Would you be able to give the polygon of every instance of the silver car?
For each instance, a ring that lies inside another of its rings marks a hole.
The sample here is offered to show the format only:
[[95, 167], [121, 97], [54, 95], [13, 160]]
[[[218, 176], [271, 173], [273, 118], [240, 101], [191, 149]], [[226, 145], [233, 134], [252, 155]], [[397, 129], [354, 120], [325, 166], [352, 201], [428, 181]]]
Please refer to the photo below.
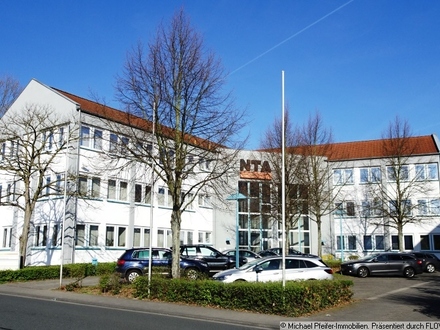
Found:
[[[237, 269], [231, 269], [220, 272], [214, 275], [213, 279], [227, 283], [238, 281], [259, 282], [282, 281], [282, 256], [275, 256], [252, 260]], [[285, 256], [285, 281], [308, 280], [329, 280], [333, 279], [333, 271], [321, 260], [317, 258], [304, 257]]]

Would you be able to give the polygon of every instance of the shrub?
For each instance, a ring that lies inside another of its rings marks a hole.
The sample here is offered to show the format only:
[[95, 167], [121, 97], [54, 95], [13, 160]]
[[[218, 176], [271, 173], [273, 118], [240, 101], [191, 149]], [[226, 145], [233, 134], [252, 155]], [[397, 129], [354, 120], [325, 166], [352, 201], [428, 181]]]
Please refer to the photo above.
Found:
[[295, 317], [337, 305], [351, 300], [353, 294], [350, 287], [354, 282], [347, 280], [317, 281], [287, 282], [284, 290], [280, 282], [258, 283], [238, 282], [227, 284], [211, 280], [193, 281], [188, 281], [184, 279], [174, 279], [152, 278], [149, 295], [148, 293], [148, 280], [144, 277], [138, 277], [133, 284], [135, 297], [142, 299], [148, 298], [171, 302], [179, 302], [237, 310], [245, 310], [253, 312]]

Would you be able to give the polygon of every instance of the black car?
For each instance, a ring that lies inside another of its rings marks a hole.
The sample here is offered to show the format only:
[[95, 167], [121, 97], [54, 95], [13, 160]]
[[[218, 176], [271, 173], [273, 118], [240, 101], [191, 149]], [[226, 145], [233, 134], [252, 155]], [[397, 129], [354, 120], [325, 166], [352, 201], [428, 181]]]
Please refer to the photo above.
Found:
[[424, 272], [432, 273], [440, 269], [440, 261], [437, 256], [431, 253], [421, 252], [413, 252], [412, 254], [417, 258], [422, 260], [422, 264]]
[[[229, 256], [222, 253], [209, 245], [197, 244], [192, 245], [181, 245], [180, 250], [181, 256], [190, 259], [201, 260], [207, 263], [210, 269], [210, 274], [212, 275], [220, 271], [227, 269], [234, 268], [236, 264], [235, 256]], [[246, 263], [246, 259], [240, 256], [239, 261], [240, 264]]]
[[[258, 252], [259, 255], [263, 257], [272, 256], [278, 256], [282, 255], [282, 248], [272, 248]], [[318, 256], [316, 255], [305, 253], [299, 251], [292, 248], [289, 248], [287, 255], [292, 256], [300, 256], [313, 257], [317, 258]]]
[[409, 253], [391, 252], [384, 252], [370, 255], [362, 259], [351, 261], [341, 263], [341, 273], [344, 275], [353, 275], [364, 278], [364, 277], [376, 275], [393, 275], [404, 276], [410, 278], [414, 277], [417, 274], [423, 273], [422, 260], [415, 257]]
[[[125, 251], [118, 259], [115, 271], [118, 273], [130, 283], [134, 281], [137, 277], [148, 273], [150, 250], [149, 248], [133, 248]], [[180, 260], [180, 269], [187, 278], [198, 279], [202, 274], [209, 275], [209, 268], [206, 262], [200, 260], [188, 259], [181, 257]], [[171, 250], [166, 248], [152, 248], [152, 267], [162, 267], [171, 268], [172, 258]]]

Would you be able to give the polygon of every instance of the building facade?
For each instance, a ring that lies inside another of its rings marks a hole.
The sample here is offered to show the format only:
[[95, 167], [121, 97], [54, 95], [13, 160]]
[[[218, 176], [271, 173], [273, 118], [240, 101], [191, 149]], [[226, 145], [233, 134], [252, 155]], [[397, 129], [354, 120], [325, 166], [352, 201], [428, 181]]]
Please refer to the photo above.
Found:
[[[126, 248], [148, 246], [171, 247], [171, 198], [165, 183], [153, 177], [150, 163], [142, 163], [124, 167], [124, 156], [117, 146], [121, 143], [129, 143], [126, 137], [115, 131], [108, 120], [119, 118], [121, 111], [107, 107], [104, 113], [102, 105], [32, 80], [7, 112], [3, 119], [13, 116], [29, 104], [39, 104], [51, 109], [55, 117], [62, 118], [45, 136], [45, 142], [50, 141], [47, 152], [64, 142], [44, 180], [56, 188], [55, 193], [41, 194], [32, 217], [25, 265], [49, 265], [71, 263], [115, 261]], [[333, 181], [329, 183], [338, 194], [334, 209], [323, 217], [322, 242], [317, 242], [317, 225], [306, 211], [299, 216], [299, 221], [286, 234], [290, 246], [303, 252], [316, 254], [318, 244], [322, 245], [323, 253], [344, 259], [352, 255], [363, 255], [376, 251], [398, 249], [395, 229], [385, 225], [388, 219], [370, 207], [375, 201], [368, 194], [374, 185], [391, 188], [396, 178], [391, 177], [389, 160], [378, 147], [382, 140], [334, 144], [334, 153], [323, 158], [333, 170]], [[257, 251], [282, 245], [282, 224], [279, 218], [274, 218], [272, 200], [274, 189], [271, 165], [265, 152], [241, 150], [228, 180], [231, 190], [223, 196], [214, 195], [207, 191], [199, 192], [183, 213], [180, 238], [181, 244], [203, 243], [213, 245], [219, 249], [235, 248], [237, 231], [239, 247]], [[406, 159], [407, 172], [406, 183], [420, 184], [426, 188], [415, 190], [411, 197], [413, 221], [404, 226], [404, 250], [427, 250], [440, 253], [440, 216], [439, 145], [436, 136], [414, 137], [418, 149]], [[23, 226], [23, 211], [5, 200], [14, 198], [13, 190], [23, 183], [12, 179], [10, 175], [0, 174], [0, 269], [17, 269], [19, 265], [19, 240]], [[208, 161], [198, 160], [198, 170], [193, 180], [201, 179], [210, 166]], [[13, 148], [11, 141], [2, 141], [2, 157], [7, 157]], [[239, 193], [246, 198], [237, 200], [229, 198]], [[190, 187], [193, 183], [189, 180], [183, 186]], [[70, 183], [69, 176], [75, 177]]]

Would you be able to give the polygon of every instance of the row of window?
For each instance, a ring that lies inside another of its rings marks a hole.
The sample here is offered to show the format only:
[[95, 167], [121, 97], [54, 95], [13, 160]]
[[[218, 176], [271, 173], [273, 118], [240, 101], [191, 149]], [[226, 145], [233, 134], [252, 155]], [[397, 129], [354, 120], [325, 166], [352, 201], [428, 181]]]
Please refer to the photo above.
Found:
[[[129, 200], [129, 185], [127, 181], [108, 179], [107, 184], [106, 199], [111, 200], [123, 201], [125, 202]], [[103, 195], [101, 189], [101, 179], [97, 177], [79, 177], [79, 192], [81, 196], [95, 198], [102, 198]], [[151, 204], [151, 186], [139, 183], [135, 183], [134, 188], [134, 203], [140, 203]], [[159, 187], [157, 190], [157, 200], [159, 206], [163, 206], [172, 207], [172, 198], [169, 190], [163, 187]], [[211, 197], [207, 194], [200, 193], [198, 196], [198, 206], [211, 207]], [[188, 200], [192, 200], [193, 196], [191, 193], [187, 193], [185, 197]], [[188, 203], [187, 210], [193, 209], [192, 203]]]
[[[336, 241], [336, 250], [341, 251], [341, 245], [343, 250], [356, 251], [360, 249], [364, 251], [379, 251], [385, 249], [385, 239], [384, 235], [363, 235], [363, 242], [359, 242], [356, 236], [352, 235], [342, 236], [338, 235], [335, 237]], [[440, 234], [432, 234], [430, 235], [420, 235], [420, 250], [426, 251], [433, 250], [440, 250]], [[404, 235], [404, 250], [414, 250], [413, 235]], [[391, 235], [391, 250], [400, 250], [399, 243], [398, 235]]]
[[[96, 128], [82, 125], [80, 133], [80, 145], [85, 148], [88, 148], [100, 151], [104, 149], [105, 145], [103, 141], [104, 134], [103, 130]], [[126, 149], [130, 141], [128, 137], [109, 132], [108, 134], [108, 151], [111, 153], [117, 153], [122, 154], [126, 153]], [[152, 151], [152, 143], [143, 143], [137, 140], [136, 145], [137, 150], [141, 152], [144, 150], [151, 155]], [[211, 169], [211, 161], [201, 158], [198, 161], [200, 170], [206, 171]], [[187, 161], [188, 165], [194, 164], [194, 156], [189, 155]], [[174, 152], [170, 151], [168, 155], [169, 160], [174, 158]]]
[[[358, 213], [360, 217], [379, 217], [383, 215], [384, 209], [384, 205], [379, 200], [375, 201], [362, 201], [358, 212], [356, 212], [356, 204], [352, 201], [347, 201], [335, 204], [336, 211], [334, 215], [339, 216], [355, 217]], [[411, 200], [407, 200], [401, 201], [402, 211], [407, 215], [414, 215], [425, 216], [440, 215], [440, 199], [436, 198], [431, 199], [427, 198], [422, 199], [418, 199], [416, 205], [413, 205]], [[389, 201], [388, 204], [387, 209], [390, 215], [397, 215], [397, 201]]]
[[[401, 181], [408, 181], [413, 177], [415, 181], [438, 180], [438, 167], [437, 163], [430, 163], [426, 164], [404, 165], [399, 167], [389, 166], [386, 167], [386, 180], [389, 182], [395, 182], [399, 179]], [[376, 183], [380, 183], [382, 180], [382, 172], [380, 167], [364, 167], [359, 169], [359, 184]], [[333, 169], [333, 183], [337, 185], [354, 184], [354, 168], [349, 168], [345, 169]]]
[[[34, 227], [33, 236], [33, 247], [59, 247], [61, 244], [61, 233], [59, 225], [54, 225], [49, 232], [47, 225], [40, 225]], [[75, 232], [75, 245], [78, 247], [98, 247], [100, 234], [98, 225], [86, 224], [77, 224]], [[105, 247], [112, 248], [128, 248], [127, 243], [127, 235], [129, 228], [126, 226], [117, 226], [110, 225], [105, 227]], [[193, 231], [181, 230], [180, 237], [181, 244], [187, 244], [202, 243], [207, 244], [211, 243], [211, 232], [199, 231], [197, 241], [195, 241]], [[133, 233], [133, 247], [138, 247], [149, 246], [150, 242], [150, 228], [135, 227]], [[172, 245], [171, 229], [157, 229], [157, 247], [168, 247]], [[11, 247], [11, 236], [10, 232], [11, 228], [4, 228], [3, 243], [2, 247]]]

